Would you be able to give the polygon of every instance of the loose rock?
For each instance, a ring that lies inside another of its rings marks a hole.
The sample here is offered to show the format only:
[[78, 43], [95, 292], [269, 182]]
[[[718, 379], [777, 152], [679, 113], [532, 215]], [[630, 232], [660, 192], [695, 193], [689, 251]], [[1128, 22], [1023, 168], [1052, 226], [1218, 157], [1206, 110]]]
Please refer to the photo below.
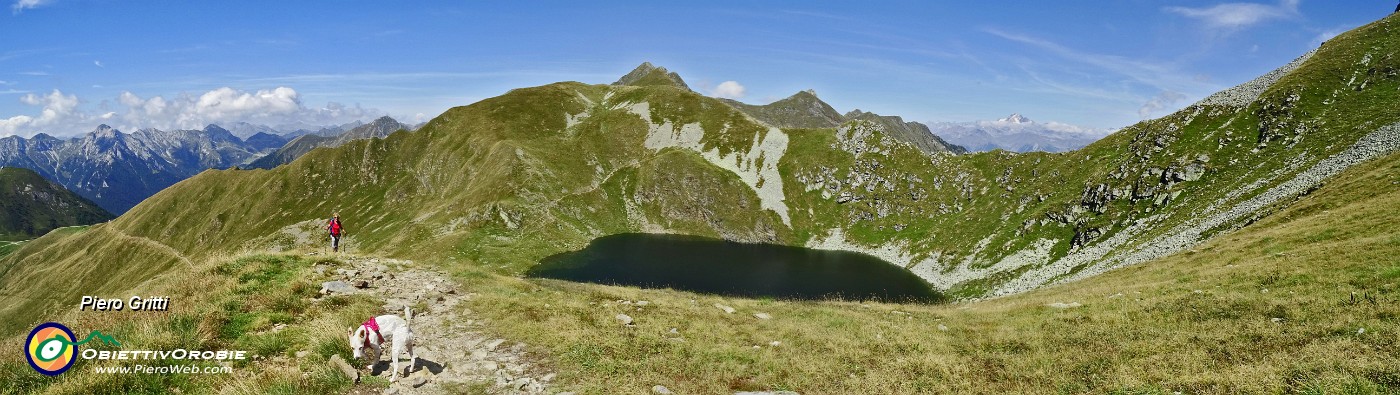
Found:
[[344, 374], [353, 382], [358, 383], [359, 381], [359, 374], [358, 370], [352, 367], [342, 358], [338, 354], [331, 357], [328, 362]]
[[353, 288], [347, 283], [343, 281], [331, 281], [329, 282], [323, 282], [320, 293], [324, 295], [328, 295], [332, 293], [341, 293], [350, 292]]

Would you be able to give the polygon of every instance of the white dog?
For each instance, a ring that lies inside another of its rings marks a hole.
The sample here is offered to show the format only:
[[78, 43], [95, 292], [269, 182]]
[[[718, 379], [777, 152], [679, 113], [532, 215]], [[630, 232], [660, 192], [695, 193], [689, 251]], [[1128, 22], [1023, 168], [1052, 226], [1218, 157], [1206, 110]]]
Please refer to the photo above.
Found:
[[366, 354], [364, 349], [368, 347], [374, 356], [368, 359], [368, 369], [373, 370], [373, 366], [378, 362], [383, 353], [383, 345], [387, 342], [391, 342], [390, 352], [392, 369], [390, 381], [395, 382], [400, 372], [399, 365], [399, 357], [402, 352], [406, 352], [411, 360], [409, 372], [405, 372], [405, 376], [417, 367], [417, 356], [413, 353], [414, 341], [414, 336], [409, 326], [412, 316], [409, 308], [405, 306], [403, 318], [393, 315], [382, 315], [368, 320], [349, 334], [349, 341], [355, 358], [365, 358]]

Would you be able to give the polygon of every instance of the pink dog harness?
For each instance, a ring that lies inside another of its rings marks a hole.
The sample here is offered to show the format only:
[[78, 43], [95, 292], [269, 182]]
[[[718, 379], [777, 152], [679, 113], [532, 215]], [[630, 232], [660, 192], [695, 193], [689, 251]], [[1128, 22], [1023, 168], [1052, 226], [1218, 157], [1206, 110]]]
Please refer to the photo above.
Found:
[[[379, 344], [383, 344], [384, 339], [380, 331], [375, 318], [371, 318], [362, 324], [362, 326], [372, 331], [379, 339]], [[364, 345], [367, 347], [371, 346], [367, 335], [364, 340]]]

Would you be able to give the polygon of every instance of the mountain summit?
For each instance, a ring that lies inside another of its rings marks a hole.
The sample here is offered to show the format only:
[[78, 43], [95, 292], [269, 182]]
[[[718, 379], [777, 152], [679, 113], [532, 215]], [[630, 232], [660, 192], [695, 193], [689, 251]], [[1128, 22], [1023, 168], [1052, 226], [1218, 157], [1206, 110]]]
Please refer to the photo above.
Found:
[[796, 93], [786, 98], [764, 105], [752, 105], [729, 99], [718, 99], [767, 125], [782, 128], [835, 128], [849, 121], [860, 120], [872, 122], [879, 125], [893, 138], [913, 145], [926, 153], [948, 152], [957, 153], [967, 152], [963, 147], [951, 144], [931, 132], [925, 125], [914, 122], [906, 122], [898, 116], [882, 116], [877, 114], [855, 110], [843, 115], [819, 98], [814, 90], [808, 89]]
[[668, 71], [666, 68], [655, 66], [648, 62], [644, 62], [636, 68], [612, 84], [617, 85], [646, 86], [658, 85], [673, 86], [689, 90], [688, 86], [677, 73]]
[[1033, 121], [1026, 117], [1025, 117], [1018, 113], [1013, 113], [1010, 116], [996, 120], [999, 122], [1006, 123], [1020, 124], [1027, 123], [1033, 123]]
[[835, 127], [844, 121], [842, 115], [829, 105], [818, 98], [813, 90], [803, 90], [786, 98], [764, 105], [752, 105], [729, 99], [719, 99], [762, 122], [773, 126], [785, 128], [826, 128]]

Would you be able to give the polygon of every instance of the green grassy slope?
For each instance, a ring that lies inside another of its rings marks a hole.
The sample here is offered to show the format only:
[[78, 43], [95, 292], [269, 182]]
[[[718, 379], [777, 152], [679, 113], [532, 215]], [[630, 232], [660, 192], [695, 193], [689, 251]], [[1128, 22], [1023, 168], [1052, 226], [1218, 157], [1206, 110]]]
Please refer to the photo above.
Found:
[[55, 229], [68, 226], [87, 225], [109, 220], [115, 217], [93, 203], [28, 169], [11, 167], [0, 167], [0, 241], [14, 241], [31, 239]]
[[[642, 392], [659, 383], [681, 394], [786, 389], [804, 393], [1392, 393], [1400, 390], [1400, 303], [1400, 237], [1393, 233], [1400, 221], [1393, 213], [1400, 204], [1400, 153], [1354, 168], [1286, 209], [1226, 237], [1217, 238], [1187, 252], [1080, 281], [993, 300], [942, 306], [836, 302], [800, 302], [728, 298], [682, 292], [494, 277], [473, 277], [467, 286], [483, 294], [472, 309], [486, 314], [503, 335], [542, 346], [561, 369], [561, 378], [579, 392]], [[611, 318], [619, 312], [633, 316], [635, 327], [621, 327]], [[737, 314], [724, 314], [714, 303], [737, 307]], [[768, 321], [751, 316], [759, 312], [773, 316]], [[644, 308], [623, 301], [648, 300]]]

